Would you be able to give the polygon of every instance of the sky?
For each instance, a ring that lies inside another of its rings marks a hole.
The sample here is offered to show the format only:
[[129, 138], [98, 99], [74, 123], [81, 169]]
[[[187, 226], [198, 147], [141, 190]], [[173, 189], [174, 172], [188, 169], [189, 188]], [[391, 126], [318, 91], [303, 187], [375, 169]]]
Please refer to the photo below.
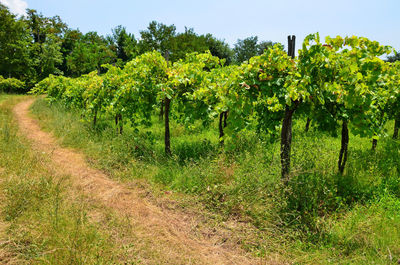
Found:
[[287, 35], [296, 35], [296, 48], [300, 48], [304, 37], [311, 33], [319, 32], [321, 37], [338, 35], [345, 36], [353, 35], [363, 36], [400, 50], [400, 0], [337, 0], [333, 1], [317, 0], [208, 0], [196, 1], [170, 0], [166, 1], [158, 0], [116, 0], [112, 1], [100, 0], [70, 0], [66, 1], [48, 0], [0, 0], [4, 4], [9, 7], [11, 11], [17, 14], [23, 14], [26, 8], [35, 9], [47, 16], [59, 15], [63, 21], [67, 23], [70, 28], [79, 28], [82, 32], [95, 31], [103, 35], [111, 34], [111, 29], [121, 24], [138, 39], [140, 30], [144, 30], [151, 21], [155, 20], [168, 25], [173, 24], [177, 27], [178, 32], [184, 31], [185, 26], [194, 29], [196, 33], [203, 34], [210, 33], [220, 39], [224, 40], [232, 46], [237, 40], [252, 36], [258, 36], [259, 40], [279, 42], [287, 46]]

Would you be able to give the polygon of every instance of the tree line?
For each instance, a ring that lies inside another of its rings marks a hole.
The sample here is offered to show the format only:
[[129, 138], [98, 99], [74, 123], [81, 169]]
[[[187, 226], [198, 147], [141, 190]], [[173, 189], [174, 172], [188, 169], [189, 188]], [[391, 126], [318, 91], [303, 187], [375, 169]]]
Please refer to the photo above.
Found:
[[167, 25], [154, 21], [150, 22], [147, 28], [141, 31], [139, 38], [130, 33], [122, 26], [115, 27], [108, 36], [103, 36], [94, 31], [85, 34], [76, 29], [72, 29], [58, 16], [46, 17], [32, 9], [27, 9], [27, 16], [18, 17], [10, 12], [6, 6], [0, 4], [0, 75], [4, 78], [14, 78], [24, 82], [17, 85], [13, 79], [12, 85], [8, 84], [8, 90], [28, 89], [38, 82], [51, 74], [72, 77], [76, 77], [95, 71], [102, 73], [107, 70], [102, 68], [102, 64], [110, 64], [121, 67], [134, 58], [144, 53], [152, 51], [159, 51], [164, 57], [168, 56], [169, 61], [174, 62], [184, 58], [187, 53], [210, 51], [212, 55], [225, 60], [227, 64], [239, 64], [255, 55], [262, 53], [263, 49], [272, 46], [272, 41], [260, 41], [255, 36], [240, 40], [235, 44], [233, 49], [224, 41], [217, 38], [210, 34], [199, 35], [191, 28], [185, 28], [185, 32], [177, 32], [175, 25]]

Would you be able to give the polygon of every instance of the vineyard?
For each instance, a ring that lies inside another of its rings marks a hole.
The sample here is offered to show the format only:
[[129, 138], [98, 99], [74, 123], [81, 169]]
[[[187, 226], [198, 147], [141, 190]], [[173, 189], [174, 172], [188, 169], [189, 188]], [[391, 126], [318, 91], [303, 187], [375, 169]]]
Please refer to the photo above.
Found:
[[0, 263], [21, 264], [39, 263], [58, 264], [397, 264], [400, 260], [400, 148], [398, 137], [400, 122], [400, 61], [390, 62], [381, 58], [393, 52], [392, 48], [363, 37], [328, 37], [322, 42], [318, 33], [307, 36], [299, 49], [295, 50], [295, 36], [288, 36], [288, 47], [277, 44], [241, 63], [232, 63], [206, 52], [189, 52], [183, 60], [173, 53], [155, 51], [142, 53], [124, 64], [104, 64], [95, 71], [76, 77], [51, 75], [37, 83], [26, 96], [9, 94], [25, 89], [25, 83], [13, 78], [0, 78], [0, 90], [10, 93], [0, 95], [0, 212], [4, 218], [0, 220]]
[[338, 161], [338, 171], [343, 175], [348, 156], [349, 128], [355, 136], [368, 137], [372, 140], [372, 149], [376, 148], [378, 139], [387, 135], [385, 124], [390, 120], [395, 120], [393, 138], [397, 138], [400, 121], [400, 64], [385, 62], [379, 57], [392, 53], [391, 48], [365, 38], [351, 37], [327, 38], [324, 45], [316, 34], [306, 37], [297, 57], [294, 56], [294, 46], [289, 37], [289, 54], [286, 53], [281, 45], [276, 45], [241, 65], [224, 66], [225, 62], [209, 53], [197, 54], [188, 54], [186, 58], [172, 64], [157, 52], [146, 53], [134, 59], [122, 68], [110, 65], [103, 65], [109, 70], [103, 75], [93, 72], [78, 78], [68, 78], [61, 76], [51, 76], [38, 83], [31, 93], [46, 94], [49, 101], [59, 101], [69, 108], [81, 110], [84, 118], [92, 121], [95, 127], [98, 119], [114, 119], [117, 130], [122, 135], [125, 123], [137, 129], [137, 125], [149, 125], [153, 122], [152, 117], [156, 112], [165, 123], [165, 155], [170, 156], [173, 152], [171, 145], [170, 118], [188, 127], [199, 121], [205, 126], [209, 126], [218, 118], [219, 139], [221, 146], [235, 141], [242, 131], [255, 130], [260, 134], [275, 136], [280, 132], [281, 158], [281, 176], [284, 183], [290, 180], [290, 161], [293, 119], [307, 119], [306, 131], [311, 121], [317, 129], [335, 135], [341, 126], [341, 146]]
[[0, 265], [39, 264], [71, 265], [80, 264], [260, 265], [325, 264], [400, 264], [400, 37], [396, 33], [400, 24], [399, 1], [237, 1], [116, 1], [112, 2], [66, 1], [0, 0]]

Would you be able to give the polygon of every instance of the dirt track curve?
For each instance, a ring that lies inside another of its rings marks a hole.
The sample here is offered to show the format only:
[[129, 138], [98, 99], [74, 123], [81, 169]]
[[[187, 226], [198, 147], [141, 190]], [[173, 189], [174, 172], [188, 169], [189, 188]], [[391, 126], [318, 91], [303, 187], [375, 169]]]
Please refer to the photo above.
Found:
[[30, 117], [29, 108], [35, 99], [28, 99], [17, 104], [14, 108], [14, 113], [19, 125], [21, 133], [31, 141], [35, 150], [49, 154], [54, 167], [57, 174], [66, 174], [71, 176], [73, 187], [79, 189], [96, 203], [114, 210], [117, 215], [126, 216], [134, 227], [140, 226], [141, 236], [156, 246], [159, 245], [163, 248], [166, 255], [165, 263], [174, 264], [260, 264], [265, 263], [247, 256], [240, 248], [218, 244], [218, 238], [207, 238], [194, 235], [192, 229], [194, 221], [192, 217], [180, 212], [166, 210], [151, 203], [138, 195], [134, 188], [130, 188], [107, 177], [104, 173], [88, 166], [83, 155], [72, 149], [60, 147], [52, 135], [41, 130], [37, 121]]

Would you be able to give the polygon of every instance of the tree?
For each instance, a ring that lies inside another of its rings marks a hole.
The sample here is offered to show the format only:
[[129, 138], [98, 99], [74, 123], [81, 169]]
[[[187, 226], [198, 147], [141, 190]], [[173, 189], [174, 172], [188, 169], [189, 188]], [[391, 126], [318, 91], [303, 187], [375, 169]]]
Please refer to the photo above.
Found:
[[193, 28], [185, 28], [185, 32], [176, 34], [176, 35], [173, 39], [169, 59], [174, 62], [180, 59], [184, 59], [187, 54], [194, 52], [202, 53], [208, 50], [212, 53], [210, 54], [221, 59], [225, 59], [226, 64], [231, 64], [232, 60], [233, 53], [228, 44], [223, 41], [217, 39], [210, 34], [203, 35], [199, 35], [195, 33]]
[[72, 74], [67, 65], [67, 58], [73, 51], [76, 46], [76, 45], [82, 37], [84, 35], [78, 30], [68, 29], [65, 33], [65, 34], [62, 40], [61, 49], [63, 60], [62, 65], [61, 63], [60, 70], [62, 71], [65, 76], [71, 76]]
[[[252, 57], [263, 54], [265, 50], [270, 48], [274, 45], [279, 43], [274, 43], [270, 41], [263, 41], [259, 43], [258, 41], [258, 37], [257, 36], [253, 36], [242, 40], [240, 38], [234, 46], [233, 50], [234, 54], [234, 61], [238, 64], [248, 60]], [[283, 50], [283, 45], [282, 48]]]
[[41, 44], [45, 42], [48, 34], [51, 34], [61, 39], [67, 30], [67, 25], [63, 22], [59, 16], [49, 17], [45, 17], [40, 13], [33, 9], [27, 9], [27, 16], [26, 21], [31, 31], [33, 37], [34, 43], [39, 43]]
[[266, 50], [273, 47], [273, 46], [278, 43], [274, 43], [271, 41], [263, 41], [257, 44], [257, 54], [260, 55]]
[[70, 54], [66, 58], [68, 68], [70, 72], [73, 76], [79, 76], [83, 74], [87, 74], [96, 70], [99, 74], [102, 70], [101, 65], [115, 62], [116, 56], [114, 52], [110, 48], [107, 44], [107, 41], [101, 36], [100, 36], [95, 32], [88, 32], [87, 34], [83, 35], [81, 39], [76, 43], [74, 48]]
[[232, 50], [226, 42], [217, 39], [210, 34], [208, 34], [204, 37], [206, 38], [206, 43], [208, 47], [208, 49], [211, 53], [212, 55], [225, 60], [225, 65], [230, 65], [233, 61], [233, 52]]
[[235, 54], [234, 55], [234, 59], [236, 63], [241, 63], [245, 61], [247, 61], [252, 57], [258, 54], [258, 45], [257, 47], [258, 38], [257, 36], [253, 36], [242, 40], [240, 38], [234, 46], [233, 50]]
[[202, 53], [209, 49], [208, 45], [207, 45], [205, 36], [196, 34], [193, 28], [185, 28], [185, 32], [176, 34], [172, 40], [172, 46], [169, 55], [169, 59], [173, 62], [186, 58], [186, 54], [197, 52]]
[[11, 13], [8, 8], [1, 4], [0, 5], [0, 75], [7, 77], [12, 77], [24, 80], [28, 80], [28, 78], [33, 72], [33, 60], [30, 56], [30, 50], [32, 38], [30, 36], [27, 24], [21, 19], [17, 19], [16, 16]]
[[168, 26], [162, 23], [159, 23], [155, 21], [151, 21], [149, 25], [146, 30], [140, 31], [141, 39], [139, 43], [139, 48], [141, 53], [152, 51], [157, 51], [164, 55], [168, 52], [173, 48], [173, 39], [176, 34], [176, 27], [173, 25]]
[[63, 74], [59, 69], [63, 61], [61, 50], [61, 41], [55, 36], [51, 34], [48, 34], [46, 40], [42, 45], [41, 52], [38, 56], [38, 65], [40, 68], [38, 69], [39, 79], [40, 80], [52, 74]]
[[112, 35], [108, 37], [110, 41], [112, 46], [112, 49], [115, 49], [116, 56], [122, 63], [123, 64], [137, 56], [138, 52], [137, 42], [133, 34], [127, 33], [126, 28], [120, 25], [113, 29], [112, 30]]
[[45, 17], [33, 9], [27, 9], [27, 16], [25, 20], [30, 29], [30, 33], [33, 39], [30, 50], [30, 55], [34, 60], [35, 75], [30, 78], [30, 82], [34, 83], [41, 80], [51, 74], [62, 74], [61, 70], [63, 59], [61, 50], [62, 38], [67, 30], [67, 26], [58, 16], [50, 17]]
[[400, 53], [395, 51], [394, 55], [387, 56], [387, 61], [390, 62], [400, 61]]

